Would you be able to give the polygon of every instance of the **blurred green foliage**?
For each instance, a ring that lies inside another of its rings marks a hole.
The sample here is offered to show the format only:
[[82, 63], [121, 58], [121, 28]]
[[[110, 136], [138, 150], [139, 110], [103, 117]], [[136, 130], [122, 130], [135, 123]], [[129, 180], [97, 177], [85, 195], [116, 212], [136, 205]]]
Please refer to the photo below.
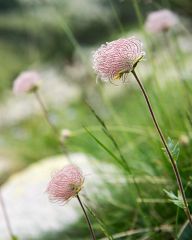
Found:
[[[133, 10], [133, 5], [134, 1], [138, 1], [142, 15], [146, 16], [148, 12], [158, 9], [163, 6], [172, 8], [177, 10], [184, 14], [188, 14], [192, 8], [190, 0], [181, 1], [173, 0], [146, 1], [142, 0], [127, 0], [121, 1], [111, 0], [83, 1], [79, 3], [74, 1], [62, 1], [58, 0], [41, 2], [42, 1], [23, 1], [25, 0], [15, 1], [1, 0], [0, 5], [0, 39], [1, 55], [0, 64], [2, 68], [0, 75], [0, 93], [4, 87], [10, 87], [12, 79], [22, 70], [35, 63], [42, 62], [52, 62], [65, 60], [71, 62], [76, 48], [77, 44], [90, 45], [107, 40], [109, 35], [122, 31], [131, 29], [131, 27], [137, 23], [137, 18], [136, 14]], [[92, 14], [91, 15], [89, 9], [91, 9]]]
[[[112, 0], [98, 1], [86, 1], [81, 8], [72, 1], [10, 1], [5, 0], [0, 2], [0, 46], [1, 50], [0, 93], [6, 92], [10, 88], [13, 80], [19, 72], [28, 68], [42, 66], [49, 63], [61, 66], [66, 62], [72, 64], [77, 49], [97, 44], [113, 37], [119, 37], [120, 33], [128, 34], [130, 30], [134, 30], [138, 25], [138, 21], [133, 4], [135, 0], [120, 1]], [[127, 86], [122, 92], [111, 100], [106, 101], [107, 91], [95, 89], [96, 95], [91, 97], [96, 99], [93, 106], [97, 113], [105, 122], [112, 135], [118, 143], [123, 154], [135, 177], [140, 177], [144, 179], [146, 175], [150, 177], [164, 177], [166, 181], [165, 185], [161, 183], [152, 184], [146, 181], [140, 185], [142, 196], [153, 201], [145, 204], [138, 203], [138, 198], [132, 183], [128, 186], [106, 183], [106, 188], [111, 192], [111, 198], [106, 202], [102, 194], [91, 201], [90, 205], [105, 223], [108, 231], [112, 234], [133, 228], [152, 227], [164, 224], [174, 225], [176, 220], [176, 206], [169, 203], [166, 195], [163, 191], [164, 188], [175, 193], [177, 189], [173, 172], [157, 136], [141, 94], [137, 88]], [[171, 81], [165, 82], [166, 86], [161, 87], [157, 81], [154, 73], [150, 73], [146, 78], [145, 85], [151, 99], [152, 105], [166, 136], [170, 136], [176, 142], [180, 141], [180, 155], [177, 161], [185, 185], [191, 184], [191, 160], [192, 156], [191, 139], [192, 117], [191, 110], [191, 92], [192, 86], [190, 76], [186, 77], [185, 82], [177, 81], [176, 77]], [[33, 116], [8, 128], [1, 129], [1, 146], [4, 151], [10, 151], [14, 157], [22, 162], [24, 167], [45, 157], [62, 153], [57, 141], [41, 116]], [[69, 128], [72, 132], [72, 136], [66, 144], [70, 152], [83, 152], [93, 155], [96, 159], [117, 165], [114, 159], [85, 132], [84, 126], [108, 147], [114, 154], [118, 154], [114, 146], [102, 131], [100, 125], [82, 99], [57, 109], [50, 109], [50, 113], [54, 115], [59, 128]], [[139, 5], [143, 19], [150, 11], [165, 7], [169, 7], [183, 14], [191, 14], [192, 1], [166, 0], [138, 0]], [[87, 227], [82, 220], [66, 231], [58, 233], [47, 233], [43, 239], [49, 240], [72, 239], [77, 239], [77, 232], [80, 239], [87, 239]], [[158, 77], [165, 81], [164, 76], [168, 68], [175, 68], [169, 52], [165, 51], [168, 56], [169, 60], [156, 65]], [[176, 233], [150, 232], [147, 236], [152, 239], [174, 239]], [[155, 41], [154, 48], [158, 45], [158, 49], [151, 52], [155, 56], [163, 56], [163, 45], [160, 41]], [[94, 226], [97, 230], [98, 238], [103, 236], [97, 221], [93, 218]], [[182, 211], [178, 217], [178, 224], [184, 223], [185, 217]], [[189, 63], [187, 54], [182, 56], [179, 63]], [[183, 143], [179, 140], [183, 134], [189, 139], [188, 143]], [[138, 211], [140, 205], [145, 213], [146, 218]], [[191, 191], [187, 188], [186, 193], [188, 197], [192, 197]], [[147, 65], [153, 65], [150, 56]], [[95, 78], [89, 77], [88, 81], [95, 81]], [[128, 239], [138, 239], [137, 236]], [[127, 178], [131, 176], [124, 174]], [[159, 200], [158, 204], [154, 200]]]
[[15, 10], [15, 9], [20, 7], [20, 4], [18, 0], [1, 0], [0, 3], [0, 12], [10, 11]]

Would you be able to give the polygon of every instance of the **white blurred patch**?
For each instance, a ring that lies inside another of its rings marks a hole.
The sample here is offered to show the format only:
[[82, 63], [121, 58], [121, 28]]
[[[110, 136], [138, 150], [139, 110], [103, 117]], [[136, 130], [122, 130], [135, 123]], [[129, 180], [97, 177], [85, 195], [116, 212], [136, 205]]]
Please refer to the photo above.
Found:
[[[12, 176], [6, 184], [2, 188], [2, 192], [13, 231], [21, 240], [25, 240], [39, 236], [46, 232], [52, 232], [67, 229], [72, 224], [78, 221], [82, 213], [78, 203], [79, 202], [74, 199], [62, 206], [55, 204], [49, 202], [48, 197], [45, 190], [53, 172], [64, 167], [64, 165], [68, 164], [66, 157], [62, 156], [58, 156], [54, 157], [48, 158], [32, 165], [19, 173]], [[90, 197], [96, 194], [105, 192], [103, 178], [99, 177], [104, 173], [104, 179], [110, 179], [113, 173], [118, 179], [118, 171], [111, 165], [105, 163], [97, 162], [91, 157], [79, 153], [70, 155], [70, 159], [81, 168], [85, 177], [85, 184], [83, 189], [83, 193], [87, 192], [87, 196]], [[0, 239], [7, 240], [9, 239], [1, 208], [0, 209]], [[101, 174], [96, 174], [98, 170]]]

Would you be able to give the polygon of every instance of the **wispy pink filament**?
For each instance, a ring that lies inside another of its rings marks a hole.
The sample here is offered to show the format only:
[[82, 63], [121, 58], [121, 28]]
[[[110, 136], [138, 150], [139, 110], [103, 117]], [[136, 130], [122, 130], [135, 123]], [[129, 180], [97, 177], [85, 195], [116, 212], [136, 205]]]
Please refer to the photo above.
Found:
[[39, 85], [40, 83], [40, 78], [39, 74], [35, 71], [24, 71], [26, 72], [22, 72], [15, 80], [13, 86], [13, 92], [16, 94], [27, 93], [31, 91], [36, 89]]
[[50, 201], [54, 201], [61, 202], [61, 203], [65, 202], [71, 198], [76, 196], [82, 188], [82, 186], [84, 182], [84, 178], [80, 169], [76, 166], [72, 164], [70, 164], [59, 171], [55, 173], [50, 182], [46, 191], [48, 193]]
[[93, 54], [93, 68], [97, 74], [101, 79], [105, 81], [112, 80], [120, 79], [123, 74], [124, 73], [128, 73], [133, 70], [134, 67], [139, 60], [143, 57], [145, 53], [142, 50], [142, 42], [134, 37], [130, 37], [130, 38], [119, 39], [115, 41], [110, 42], [103, 45]]

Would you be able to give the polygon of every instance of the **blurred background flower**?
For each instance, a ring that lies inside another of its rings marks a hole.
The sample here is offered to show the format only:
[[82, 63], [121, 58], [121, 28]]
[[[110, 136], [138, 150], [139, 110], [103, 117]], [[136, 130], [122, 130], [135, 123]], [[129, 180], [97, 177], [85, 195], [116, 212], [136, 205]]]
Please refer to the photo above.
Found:
[[37, 72], [33, 71], [28, 71], [21, 73], [15, 80], [13, 86], [13, 90], [14, 94], [18, 94], [27, 93], [34, 91], [36, 91], [39, 86], [40, 82], [40, 77]]
[[177, 16], [174, 13], [167, 9], [162, 9], [164, 10], [155, 11], [150, 13], [148, 16], [145, 24], [146, 30], [152, 33], [165, 32], [167, 31], [173, 27], [177, 24], [178, 20]]

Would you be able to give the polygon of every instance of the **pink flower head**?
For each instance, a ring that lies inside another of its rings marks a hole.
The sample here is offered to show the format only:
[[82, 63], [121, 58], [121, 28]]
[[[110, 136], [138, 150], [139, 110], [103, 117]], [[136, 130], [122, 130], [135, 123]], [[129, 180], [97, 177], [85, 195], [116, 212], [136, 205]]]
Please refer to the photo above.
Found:
[[172, 27], [178, 22], [178, 18], [177, 17], [174, 13], [169, 10], [165, 9], [162, 10], [156, 11], [155, 11], [149, 14], [146, 21], [145, 26], [145, 27], [148, 32], [155, 33], [160, 32], [167, 31]]
[[136, 65], [144, 55], [145, 54], [142, 50], [142, 45], [141, 41], [140, 41], [134, 37], [130, 37], [130, 38], [119, 39], [105, 44], [100, 47], [93, 55], [93, 68], [99, 77], [104, 81], [117, 80], [121, 79], [125, 73], [128, 73], [132, 71]]
[[71, 198], [76, 196], [82, 188], [82, 186], [84, 182], [84, 178], [80, 169], [76, 166], [72, 164], [70, 164], [59, 171], [55, 173], [50, 182], [46, 191], [48, 193], [50, 201], [54, 201], [61, 202], [61, 203], [65, 202]]
[[26, 72], [22, 72], [15, 80], [13, 86], [13, 92], [16, 94], [27, 93], [33, 91], [34, 91], [39, 87], [40, 81], [40, 77], [38, 73], [34, 71], [24, 71]]

